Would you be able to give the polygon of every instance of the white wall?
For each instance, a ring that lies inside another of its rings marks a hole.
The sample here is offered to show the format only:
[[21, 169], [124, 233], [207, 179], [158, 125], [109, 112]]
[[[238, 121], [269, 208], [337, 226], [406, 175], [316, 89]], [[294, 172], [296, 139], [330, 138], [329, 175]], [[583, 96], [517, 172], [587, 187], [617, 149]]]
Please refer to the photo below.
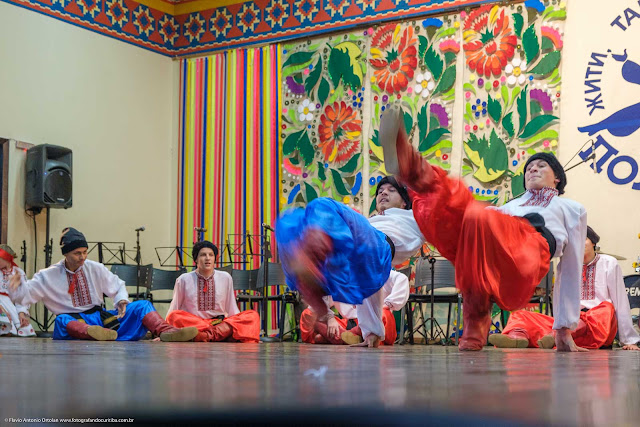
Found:
[[[6, 3], [0, 3], [0, 136], [34, 144], [46, 143], [67, 147], [73, 150], [73, 206], [70, 210], [51, 209], [51, 236], [54, 241], [53, 262], [60, 260], [59, 238], [62, 227], [72, 226], [83, 232], [89, 241], [124, 241], [130, 250], [135, 246], [135, 228], [144, 224], [146, 230], [141, 236], [143, 262], [159, 264], [153, 247], [171, 245], [175, 240], [176, 157], [174, 152], [177, 145], [178, 63], [168, 58]], [[34, 247], [32, 220], [24, 214], [24, 167], [25, 153], [12, 143], [10, 154], [8, 242], [17, 253], [23, 240], [28, 246], [28, 275], [33, 274], [33, 250], [38, 249], [38, 268], [44, 267], [45, 213], [37, 216], [38, 248]]]
[[[626, 48], [630, 59], [640, 64], [640, 18], [634, 17], [628, 27], [624, 12], [629, 7], [628, 15], [640, 14], [640, 6], [637, 0], [622, 0], [606, 3], [596, 0], [572, 0], [568, 2], [564, 44], [561, 124], [559, 154], [562, 164], [566, 163], [589, 138], [595, 138], [599, 135], [619, 151], [617, 156], [626, 155], [640, 161], [640, 130], [625, 137], [616, 137], [606, 130], [601, 131], [590, 137], [576, 128], [599, 122], [622, 108], [640, 102], [640, 86], [623, 80], [621, 74], [622, 63], [614, 60], [608, 50], [615, 54], [622, 54]], [[596, 174], [589, 166], [592, 162], [581, 165], [567, 174], [568, 182], [566, 196], [582, 203], [588, 211], [588, 222], [601, 236], [601, 251], [622, 255], [629, 260], [619, 261], [624, 273], [633, 273], [632, 264], [640, 254], [640, 214], [640, 191], [632, 189], [633, 182], [640, 182], [640, 175], [625, 185], [617, 185], [608, 178], [607, 170], [612, 158], [604, 164], [603, 172]], [[593, 71], [601, 71], [601, 74], [592, 74], [588, 79], [600, 80], [601, 91], [585, 94], [585, 82], [591, 56], [593, 52], [608, 55], [603, 61], [604, 65], [591, 67]], [[590, 116], [586, 98], [594, 98], [600, 93], [605, 109], [596, 109]], [[618, 178], [630, 175], [631, 167], [622, 163], [613, 169]], [[620, 15], [626, 30], [610, 24]], [[607, 151], [603, 146], [596, 149], [597, 159], [602, 159]], [[578, 156], [570, 164], [576, 163]]]

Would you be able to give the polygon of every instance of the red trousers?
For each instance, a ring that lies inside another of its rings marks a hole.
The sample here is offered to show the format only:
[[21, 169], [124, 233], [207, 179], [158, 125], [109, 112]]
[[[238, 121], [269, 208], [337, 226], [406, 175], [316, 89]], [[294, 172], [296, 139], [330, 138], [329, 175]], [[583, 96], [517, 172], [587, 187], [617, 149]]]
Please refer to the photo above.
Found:
[[[315, 336], [319, 333], [314, 329], [317, 321], [317, 314], [308, 308], [301, 313], [300, 326], [302, 341], [306, 343], [316, 344]], [[388, 345], [393, 345], [397, 337], [396, 325], [395, 318], [390, 310], [384, 308], [382, 318], [385, 330], [385, 339], [381, 344]], [[342, 328], [346, 329], [347, 325], [347, 319], [341, 319], [336, 317], [337, 322]], [[359, 328], [355, 328], [351, 330], [360, 335]]]
[[[617, 321], [613, 305], [606, 301], [585, 312], [581, 312], [578, 327], [572, 334], [575, 344], [581, 347], [591, 349], [597, 349], [603, 346], [609, 346], [613, 343], [617, 330]], [[530, 348], [538, 348], [537, 341], [544, 336], [552, 333], [553, 318], [540, 313], [520, 310], [511, 313], [507, 324], [502, 333], [524, 336], [528, 339]]]
[[[233, 340], [245, 343], [258, 343], [260, 334], [260, 316], [255, 310], [247, 310], [226, 318], [222, 322], [227, 323], [233, 330], [232, 336]], [[191, 313], [180, 310], [176, 310], [169, 313], [166, 320], [170, 324], [178, 328], [187, 327], [195, 327], [202, 331], [212, 326], [212, 319], [204, 319]]]
[[535, 288], [548, 271], [550, 258], [548, 243], [524, 218], [515, 217], [487, 208], [486, 204], [476, 201], [462, 181], [448, 177], [442, 168], [433, 166], [433, 177], [428, 189], [420, 192], [412, 191], [414, 217], [427, 241], [434, 245], [440, 253], [455, 265], [456, 285], [463, 295], [465, 313], [469, 310], [484, 314], [490, 310], [492, 300], [502, 308], [511, 311], [525, 306], [533, 294]]

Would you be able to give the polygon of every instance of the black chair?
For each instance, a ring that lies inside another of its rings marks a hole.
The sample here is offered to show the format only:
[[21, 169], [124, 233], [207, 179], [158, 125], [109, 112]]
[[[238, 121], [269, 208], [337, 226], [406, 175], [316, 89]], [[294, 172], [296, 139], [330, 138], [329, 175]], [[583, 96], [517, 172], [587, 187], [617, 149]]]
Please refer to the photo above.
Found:
[[256, 303], [262, 301], [263, 296], [257, 293], [256, 289], [258, 273], [258, 269], [248, 270], [232, 269], [231, 276], [232, 276], [234, 291], [236, 291], [236, 301], [239, 303], [247, 303], [251, 308]]
[[[404, 333], [404, 318], [406, 317], [409, 335], [409, 343], [414, 344], [414, 334], [418, 333], [424, 337], [427, 344], [427, 323], [435, 321], [429, 317], [425, 320], [423, 304], [445, 303], [449, 305], [445, 342], [449, 339], [452, 305], [457, 303], [457, 325], [455, 339], [456, 346], [459, 338], [460, 315], [462, 299], [461, 294], [456, 291], [436, 294], [435, 290], [446, 288], [455, 288], [455, 268], [447, 259], [437, 259], [434, 264], [433, 284], [434, 294], [432, 299], [431, 291], [432, 281], [430, 257], [420, 257], [416, 264], [415, 287], [416, 293], [411, 293], [401, 315], [401, 333]], [[414, 327], [414, 317], [417, 313], [420, 321], [418, 325]], [[405, 341], [404, 334], [401, 343]]]
[[[268, 276], [265, 286], [264, 273], [264, 263], [258, 271], [257, 286], [257, 291], [266, 297], [267, 301], [276, 301], [278, 304], [280, 315], [278, 320], [279, 336], [281, 342], [286, 334], [295, 333], [296, 338], [300, 336], [299, 329], [299, 322], [294, 310], [294, 328], [285, 332], [285, 324], [287, 305], [291, 304], [293, 308], [299, 302], [298, 293], [288, 290], [283, 269], [281, 263], [274, 263], [268, 262]], [[279, 287], [284, 287], [285, 291], [281, 293], [279, 292], [275, 295], [269, 295], [268, 288], [274, 286]], [[262, 314], [266, 317], [266, 311]]]
[[152, 269], [151, 286], [151, 301], [155, 303], [171, 303], [172, 299], [157, 299], [152, 292], [162, 290], [169, 290], [173, 291], [177, 278], [185, 272], [181, 270], [165, 270], [154, 268]]
[[151, 280], [152, 264], [138, 266], [136, 265], [125, 265], [115, 264], [111, 266], [111, 272], [124, 281], [126, 286], [136, 288], [135, 292], [129, 294], [129, 296], [135, 300], [142, 299], [152, 300], [151, 292]]
[[[634, 274], [625, 276], [624, 277], [624, 282], [631, 309], [640, 308], [640, 274]], [[632, 316], [632, 318], [635, 317], [639, 327], [640, 325], [640, 316]]]

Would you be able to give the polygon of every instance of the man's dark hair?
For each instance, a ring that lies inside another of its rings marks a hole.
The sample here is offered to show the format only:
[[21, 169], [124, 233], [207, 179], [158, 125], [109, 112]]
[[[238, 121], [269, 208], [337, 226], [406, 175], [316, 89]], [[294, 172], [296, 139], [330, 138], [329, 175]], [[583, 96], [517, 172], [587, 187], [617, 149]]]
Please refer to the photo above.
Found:
[[213, 250], [214, 256], [217, 260], [218, 252], [218, 248], [212, 243], [208, 241], [202, 241], [195, 243], [192, 249], [192, 257], [194, 261], [196, 261], [200, 251], [204, 248], [209, 248]]

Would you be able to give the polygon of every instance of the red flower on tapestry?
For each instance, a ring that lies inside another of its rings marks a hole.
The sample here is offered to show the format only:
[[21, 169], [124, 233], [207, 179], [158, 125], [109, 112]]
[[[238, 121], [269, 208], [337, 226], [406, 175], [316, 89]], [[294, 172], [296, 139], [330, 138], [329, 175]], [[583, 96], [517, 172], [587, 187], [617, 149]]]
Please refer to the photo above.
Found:
[[320, 141], [319, 147], [321, 148], [325, 162], [334, 162], [341, 163], [346, 161], [351, 158], [358, 149], [362, 130], [362, 121], [357, 119], [357, 112], [343, 101], [327, 106], [320, 118], [320, 123], [318, 129]]
[[372, 39], [370, 64], [373, 66], [376, 82], [379, 88], [391, 95], [402, 91], [407, 88], [409, 81], [413, 78], [414, 72], [417, 67], [417, 51], [416, 46], [417, 40], [415, 36], [413, 27], [406, 27], [403, 31], [400, 25], [389, 24], [382, 27], [375, 32]]
[[513, 57], [518, 40], [509, 24], [509, 17], [505, 15], [505, 10], [499, 7], [486, 5], [471, 13], [466, 20], [463, 28], [464, 48], [468, 65], [471, 70], [487, 77], [500, 75], [508, 63]]

